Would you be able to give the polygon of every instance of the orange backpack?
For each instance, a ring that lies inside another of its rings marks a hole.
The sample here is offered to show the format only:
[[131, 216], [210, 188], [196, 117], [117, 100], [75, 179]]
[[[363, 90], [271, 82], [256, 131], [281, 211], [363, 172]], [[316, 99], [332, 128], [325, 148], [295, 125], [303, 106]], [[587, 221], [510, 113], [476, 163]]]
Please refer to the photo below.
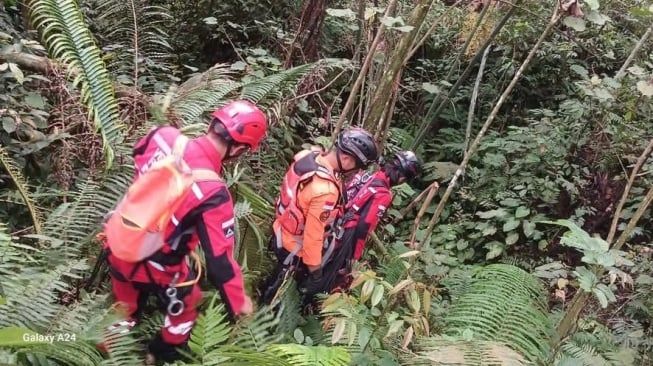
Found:
[[174, 213], [180, 206], [196, 182], [211, 180], [221, 180], [220, 176], [213, 170], [205, 169], [191, 169], [183, 159], [183, 154], [188, 141], [186, 136], [180, 135], [175, 141], [171, 154], [156, 162], [145, 172], [140, 175], [130, 187], [109, 218], [104, 227], [104, 232], [107, 244], [113, 255], [122, 260], [129, 262], [138, 262], [144, 260], [164, 246], [165, 242], [165, 231], [172, 218]]

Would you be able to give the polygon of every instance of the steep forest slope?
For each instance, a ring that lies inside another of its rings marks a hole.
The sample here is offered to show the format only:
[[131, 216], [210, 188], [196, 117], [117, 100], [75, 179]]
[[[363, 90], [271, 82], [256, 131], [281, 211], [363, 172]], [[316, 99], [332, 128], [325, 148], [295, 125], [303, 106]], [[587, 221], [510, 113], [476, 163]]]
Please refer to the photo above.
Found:
[[653, 227], [651, 223], [653, 127], [653, 3], [648, 0], [389, 0], [385, 1], [323, 0], [196, 0], [0, 0], [0, 360], [0, 364], [39, 365], [135, 365], [144, 363], [144, 343], [164, 320], [156, 311], [131, 333], [112, 332], [107, 355], [94, 347], [118, 316], [112, 307], [107, 268], [100, 259], [99, 226], [132, 180], [131, 146], [152, 126], [171, 123], [193, 137], [204, 132], [210, 111], [236, 97], [264, 105], [272, 127], [262, 149], [224, 172], [236, 204], [237, 232], [236, 260], [243, 266], [250, 295], [271, 267], [266, 244], [283, 169], [303, 144], [330, 145], [332, 136], [345, 126], [362, 126], [372, 131], [386, 154], [410, 147], [425, 161], [425, 174], [416, 186], [396, 186], [393, 206], [356, 268], [352, 291], [323, 297], [319, 314], [301, 316], [298, 291], [288, 282], [275, 309], [259, 306], [254, 314], [231, 324], [216, 292], [206, 282], [200, 317], [192, 333], [186, 365], [653, 365]]

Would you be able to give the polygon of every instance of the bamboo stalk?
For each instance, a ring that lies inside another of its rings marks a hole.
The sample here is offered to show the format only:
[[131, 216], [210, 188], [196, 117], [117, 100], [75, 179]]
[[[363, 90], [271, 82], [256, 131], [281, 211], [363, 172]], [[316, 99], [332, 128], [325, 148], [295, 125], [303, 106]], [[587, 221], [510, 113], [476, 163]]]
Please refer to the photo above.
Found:
[[371, 104], [370, 112], [365, 116], [363, 127], [370, 129], [377, 124], [380, 119], [383, 112], [386, 108], [386, 104], [392, 94], [391, 91], [397, 75], [400, 74], [401, 70], [405, 64], [405, 57], [414, 41], [420, 26], [423, 22], [432, 4], [433, 0], [421, 0], [411, 13], [409, 24], [414, 27], [413, 29], [402, 36], [390, 59], [390, 63], [384, 75], [382, 76], [380, 84], [375, 91]]
[[498, 114], [500, 109], [503, 105], [537, 52], [543, 42], [553, 29], [562, 17], [559, 10], [559, 5], [556, 1], [555, 9], [549, 22], [535, 44], [507, 87], [502, 94], [481, 129], [477, 136], [470, 146], [459, 167], [456, 171], [434, 213], [426, 230], [425, 235], [418, 248], [420, 248], [429, 240], [434, 227], [442, 213], [446, 204], [454, 189], [457, 181], [460, 177], [468, 164], [471, 157], [479, 146], [482, 139]]
[[413, 227], [413, 231], [410, 240], [409, 247], [415, 250], [415, 244], [416, 234], [423, 217], [425, 213], [432, 201], [439, 188], [439, 185], [437, 181], [435, 181], [428, 187], [428, 193], [425, 200], [422, 205], [414, 221]]
[[[357, 94], [370, 66], [376, 52], [376, 49], [382, 37], [385, 30], [385, 24], [381, 23], [370, 48], [370, 52], [366, 56], [358, 76], [351, 90], [348, 98], [338, 119], [332, 138], [332, 142], [334, 142], [344, 123], [344, 122], [352, 108]], [[386, 16], [391, 13], [397, 4], [397, 0], [391, 0], [387, 7], [384, 16]]]
[[468, 114], [467, 124], [465, 136], [464, 152], [467, 154], [467, 151], [471, 137], [472, 126], [473, 122], [480, 85], [482, 79], [485, 66], [488, 55], [491, 47], [487, 47], [483, 54], [477, 75], [471, 99]]
[[647, 30], [637, 43], [636, 45], [629, 55], [627, 59], [617, 73], [615, 79], [620, 80], [625, 74], [626, 70], [632, 62], [646, 41], [653, 31], [653, 23]]
[[609, 233], [606, 240], [609, 244], [613, 241], [615, 236], [618, 223], [621, 212], [627, 200], [630, 191], [639, 171], [642, 166], [646, 161], [650, 155], [653, 150], [653, 139], [651, 139], [643, 152], [638, 159], [629, 177], [628, 181], [614, 214]]
[[445, 98], [435, 98], [429, 109], [423, 122], [420, 127], [411, 147], [414, 151], [420, 143], [423, 141], [426, 135], [447, 103], [457, 92], [462, 83], [466, 81], [473, 67], [480, 59], [485, 50], [494, 40], [518, 6], [517, 5], [523, 0], [516, 0], [514, 4], [495, 27], [483, 45], [479, 49], [475, 56], [471, 59], [468, 65], [456, 82], [450, 89]]

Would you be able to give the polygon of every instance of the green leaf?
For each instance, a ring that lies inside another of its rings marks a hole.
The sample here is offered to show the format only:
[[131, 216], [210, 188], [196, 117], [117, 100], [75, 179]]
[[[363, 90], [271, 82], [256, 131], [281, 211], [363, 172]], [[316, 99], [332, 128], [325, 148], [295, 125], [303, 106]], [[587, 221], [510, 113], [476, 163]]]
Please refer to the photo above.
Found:
[[603, 292], [595, 288], [594, 290], [593, 288], [593, 292], [601, 305], [602, 308], [606, 308], [608, 304], [608, 302], [607, 298]]
[[533, 234], [535, 230], [536, 226], [536, 224], [531, 222], [532, 221], [524, 220], [523, 223], [523, 229], [524, 235], [528, 238], [530, 238]]
[[214, 17], [207, 17], [203, 19], [203, 22], [208, 25], [216, 25], [218, 23], [216, 18]]
[[45, 105], [45, 101], [40, 94], [32, 92], [31, 92], [26, 95], [24, 101], [25, 99], [26, 104], [33, 108], [38, 109], [43, 109]]
[[387, 334], [386, 332], [386, 337], [387, 337], [399, 331], [405, 322], [402, 320], [395, 320], [390, 324]]
[[574, 273], [577, 277], [581, 288], [582, 289], [587, 292], [591, 292], [598, 280], [597, 279], [596, 275], [585, 267], [577, 267]]
[[356, 14], [350, 9], [349, 9], [330, 8], [326, 10], [327, 14], [334, 17], [346, 18], [352, 20], [356, 19]]
[[591, 22], [600, 26], [603, 26], [606, 22], [610, 20], [610, 18], [596, 11], [591, 11], [587, 14], [586, 18]]
[[358, 337], [358, 343], [361, 349], [366, 346], [369, 341], [371, 336], [371, 332], [369, 328], [367, 327], [362, 327], [359, 332]]
[[230, 66], [230, 69], [234, 70], [239, 71], [245, 70], [248, 65], [246, 62], [241, 61], [237, 61]]
[[372, 294], [371, 300], [371, 304], [373, 307], [377, 305], [381, 300], [383, 296], [384, 290], [384, 289], [383, 285], [379, 284], [377, 285], [376, 285]]
[[483, 229], [482, 234], [483, 236], [487, 236], [495, 234], [497, 232], [497, 228], [494, 226], [488, 226], [487, 228]]
[[497, 257], [503, 253], [504, 249], [504, 247], [502, 243], [495, 241], [485, 244], [485, 248], [489, 248], [489, 252], [486, 255], [486, 259], [489, 260]]
[[422, 83], [422, 89], [426, 91], [431, 94], [439, 94], [440, 92], [440, 88], [437, 86], [431, 83], [425, 82], [426, 83]]
[[507, 213], [504, 209], [499, 208], [501, 209], [497, 209], [483, 212], [477, 212], [476, 215], [483, 219], [489, 219], [497, 217], [498, 218], [506, 217]]
[[408, 25], [404, 26], [396, 27], [393, 28], [401, 32], [406, 33], [411, 31], [415, 28], [413, 26]]
[[639, 285], [649, 285], [653, 284], [653, 277], [650, 276], [645, 274], [642, 274], [638, 276], [635, 282]]
[[653, 96], [653, 84], [649, 81], [643, 80], [641, 80], [637, 82], [637, 88], [639, 92], [643, 95], [648, 97]]
[[386, 16], [382, 17], [380, 21], [385, 25], [388, 27], [392, 27], [394, 24], [398, 23], [402, 25], [405, 23], [401, 17], [384, 17]]
[[522, 206], [518, 207], [515, 213], [515, 218], [522, 218], [528, 216], [530, 213], [530, 209], [526, 207]]
[[16, 122], [13, 118], [9, 117], [3, 117], [2, 120], [2, 126], [4, 130], [8, 133], [12, 133], [16, 131], [16, 126], [17, 126]]
[[509, 218], [507, 222], [504, 223], [503, 227], [503, 231], [506, 232], [512, 231], [518, 227], [520, 223], [521, 222], [512, 218]]
[[582, 66], [577, 64], [575, 64], [570, 66], [570, 69], [574, 72], [580, 76], [585, 79], [587, 79], [589, 76], [588, 70]]
[[576, 31], [581, 32], [585, 30], [586, 29], [586, 25], [585, 21], [581, 18], [570, 16], [566, 16], [562, 23]]
[[305, 337], [301, 329], [297, 328], [296, 328], [293, 334], [294, 337], [297, 342], [297, 343], [301, 344], [304, 342], [305, 338]]
[[512, 232], [511, 234], [507, 236], [506, 241], [506, 245], [510, 246], [511, 245], [515, 244], [518, 241], [519, 235], [517, 232]]
[[592, 10], [598, 10], [600, 5], [598, 0], [584, 0], [584, 3]]
[[9, 68], [12, 73], [12, 74], [19, 84], [23, 84], [24, 80], [24, 75], [21, 69], [17, 65], [13, 63], [9, 63]]
[[334, 328], [332, 336], [331, 341], [332, 344], [336, 344], [342, 337], [344, 333], [346, 324], [347, 324], [346, 319], [342, 318], [341, 318], [339, 319], [338, 319]]

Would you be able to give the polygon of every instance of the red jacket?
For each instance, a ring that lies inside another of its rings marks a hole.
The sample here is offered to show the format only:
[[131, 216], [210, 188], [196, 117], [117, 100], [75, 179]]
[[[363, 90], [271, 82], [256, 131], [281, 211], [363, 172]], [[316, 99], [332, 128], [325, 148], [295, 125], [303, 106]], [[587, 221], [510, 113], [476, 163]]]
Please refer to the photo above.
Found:
[[392, 196], [389, 179], [382, 170], [371, 174], [365, 172], [357, 174], [347, 185], [346, 191], [347, 197], [347, 203], [344, 210], [344, 222], [343, 226], [345, 230], [354, 230], [353, 240], [355, 240], [355, 246], [353, 257], [355, 260], [359, 260], [363, 252], [367, 238], [376, 228], [380, 219], [384, 216], [385, 212], [392, 202]]
[[[182, 205], [175, 213], [171, 222], [166, 229], [168, 244], [144, 262], [137, 264], [122, 261], [112, 255], [108, 256], [113, 273], [133, 282], [152, 283], [167, 286], [177, 272], [181, 281], [194, 277], [184, 257], [200, 243], [206, 258], [207, 276], [212, 285], [218, 289], [227, 308], [231, 314], [239, 314], [244, 304], [245, 294], [241, 269], [233, 257], [235, 222], [232, 199], [225, 183], [220, 181], [204, 181], [195, 184]], [[135, 178], [145, 171], [155, 162], [169, 153], [175, 139], [181, 132], [174, 127], [159, 127], [140, 140], [134, 148]], [[184, 156], [185, 162], [192, 168], [211, 168], [221, 175], [223, 159], [206, 135], [189, 141]]]

